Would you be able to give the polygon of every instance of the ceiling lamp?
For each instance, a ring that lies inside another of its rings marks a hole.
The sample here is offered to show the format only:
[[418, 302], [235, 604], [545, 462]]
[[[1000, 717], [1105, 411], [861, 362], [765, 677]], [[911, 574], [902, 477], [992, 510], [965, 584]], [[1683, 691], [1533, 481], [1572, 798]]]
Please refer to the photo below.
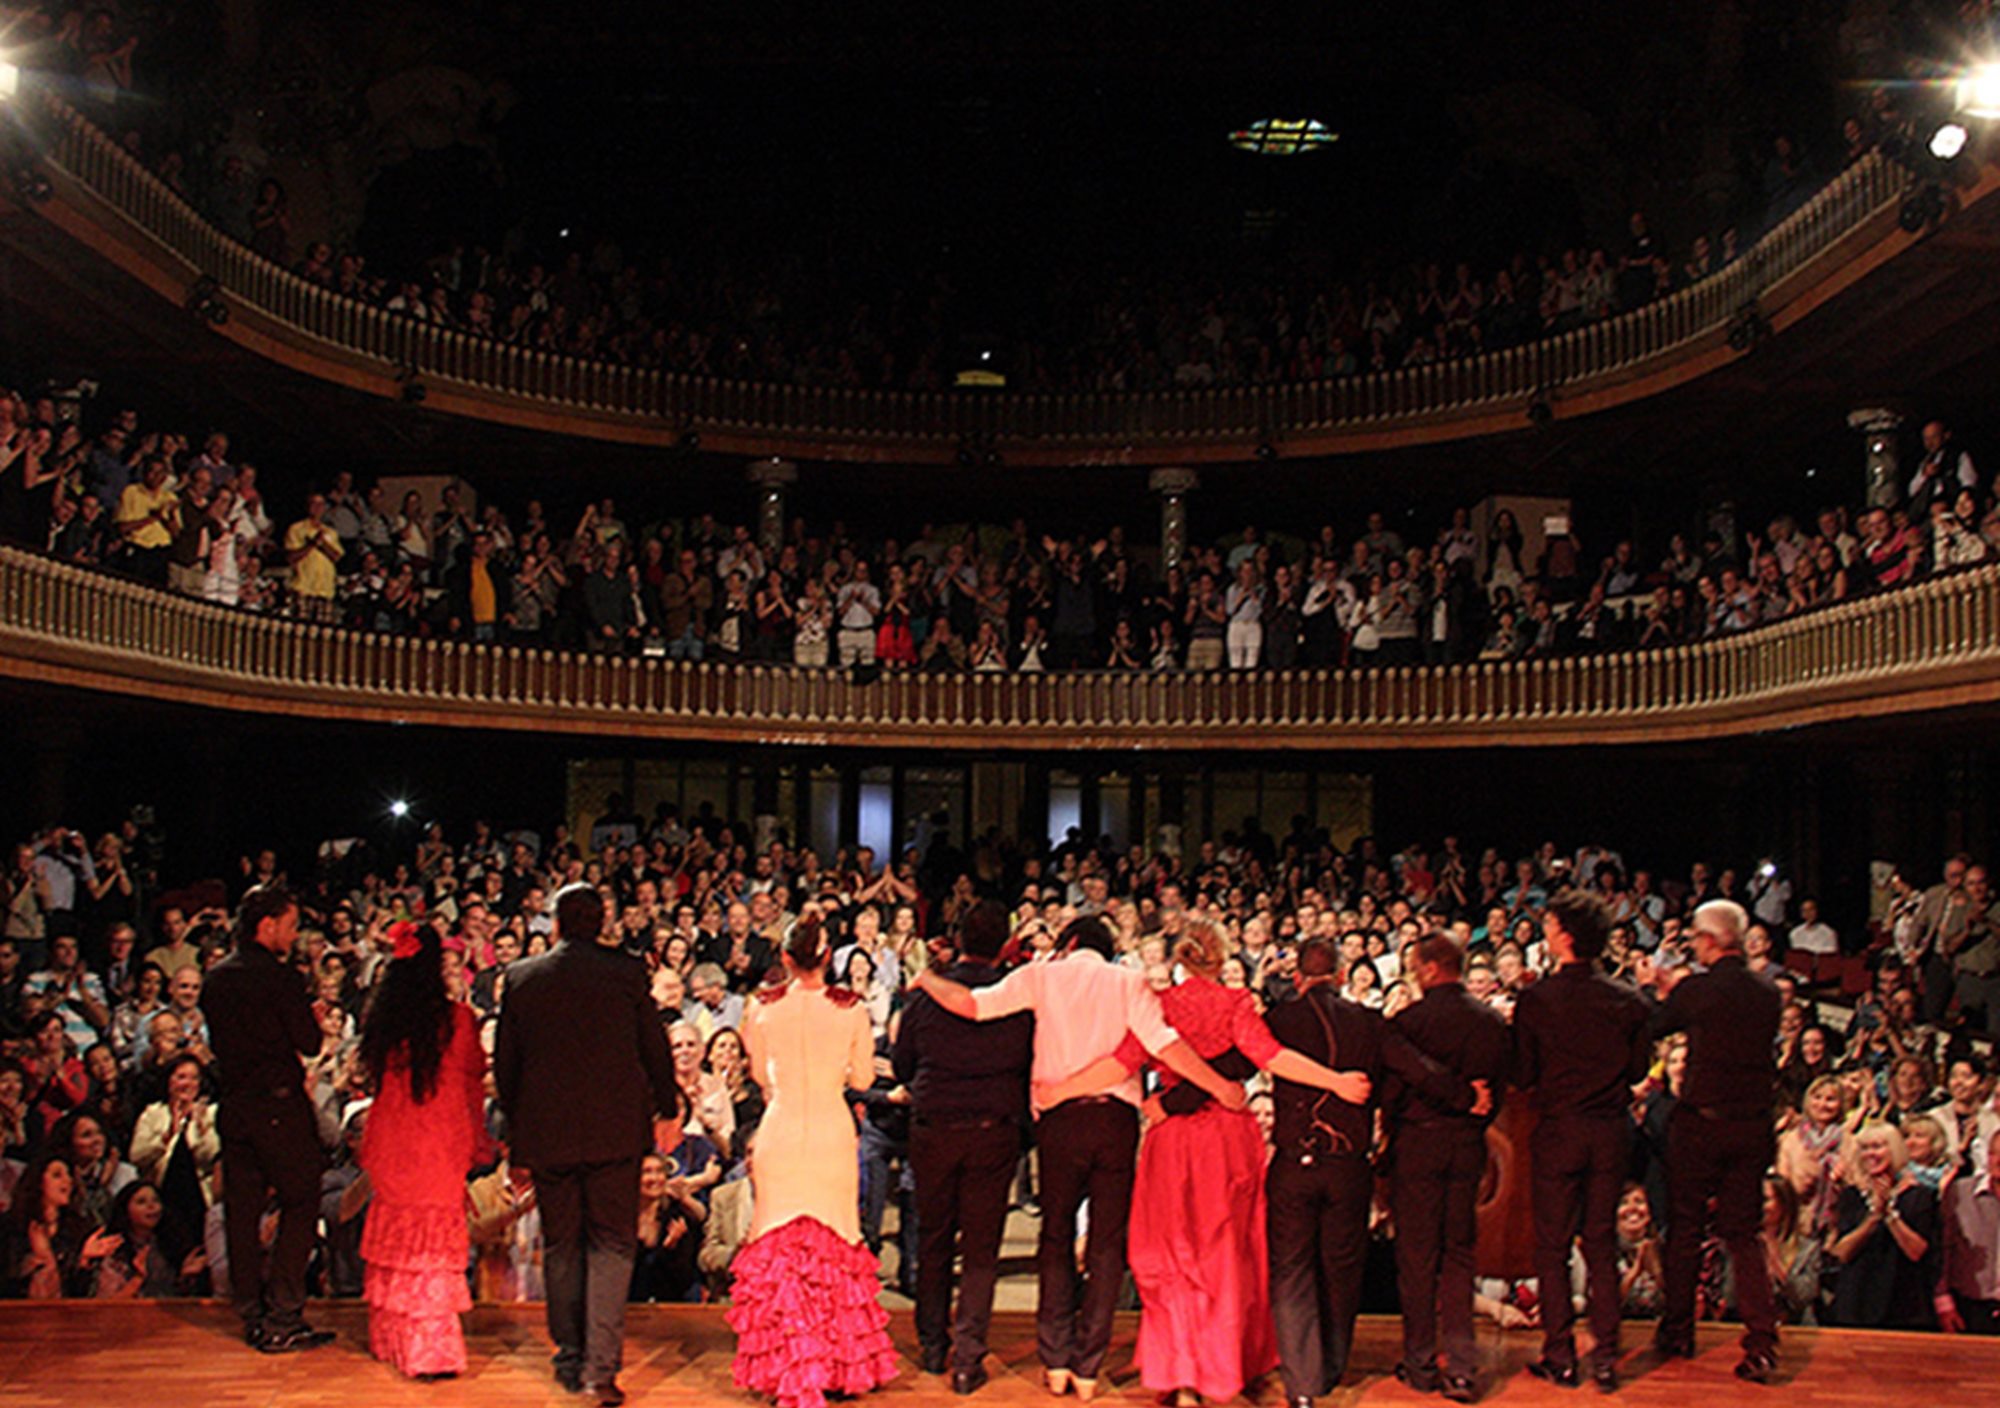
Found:
[[1315, 119], [1263, 119], [1228, 134], [1230, 143], [1238, 149], [1260, 155], [1275, 156], [1296, 156], [1325, 149], [1338, 139], [1338, 135]]

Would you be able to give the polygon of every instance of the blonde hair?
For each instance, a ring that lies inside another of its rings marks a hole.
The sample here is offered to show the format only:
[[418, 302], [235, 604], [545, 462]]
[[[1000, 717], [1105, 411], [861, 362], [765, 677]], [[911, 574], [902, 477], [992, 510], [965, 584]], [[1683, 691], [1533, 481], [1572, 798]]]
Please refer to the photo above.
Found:
[[1920, 1128], [1928, 1131], [1935, 1157], [1942, 1163], [1948, 1163], [1950, 1159], [1950, 1150], [1944, 1128], [1938, 1120], [1929, 1115], [1917, 1115], [1907, 1119], [1902, 1132], [1905, 1136], [1905, 1146], [1907, 1154], [1907, 1135]]
[[1800, 1100], [1800, 1112], [1804, 1114], [1813, 1097], [1823, 1089], [1832, 1089], [1840, 1102], [1835, 1117], [1836, 1122], [1847, 1114], [1849, 1103], [1846, 1088], [1840, 1076], [1830, 1074], [1817, 1077], [1808, 1084]]
[[1889, 1149], [1892, 1181], [1901, 1177], [1910, 1161], [1902, 1133], [1895, 1125], [1880, 1120], [1861, 1125], [1846, 1143], [1842, 1156], [1842, 1175], [1845, 1181], [1856, 1187], [1863, 1187], [1868, 1179], [1861, 1166], [1861, 1147], [1864, 1141], [1876, 1138], [1883, 1139]]

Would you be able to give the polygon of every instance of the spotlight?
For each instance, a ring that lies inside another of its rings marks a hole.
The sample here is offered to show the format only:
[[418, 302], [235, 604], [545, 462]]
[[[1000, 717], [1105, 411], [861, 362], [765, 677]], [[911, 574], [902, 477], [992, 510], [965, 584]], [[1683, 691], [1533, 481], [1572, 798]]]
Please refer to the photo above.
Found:
[[1946, 122], [1938, 127], [1929, 140], [1928, 147], [1932, 156], [1941, 162], [1951, 162], [1962, 152], [1969, 138], [1968, 129], [1956, 122]]
[[388, 809], [390, 815], [394, 818], [400, 820], [408, 817], [411, 809], [410, 804], [407, 800], [399, 798], [390, 802]]
[[1980, 119], [2000, 119], [2000, 63], [1985, 63], [1973, 67], [1958, 82], [1956, 96], [1958, 111], [1964, 115]]
[[0, 61], [0, 101], [11, 99], [18, 94], [21, 73], [19, 67], [11, 62]]
[[221, 326], [229, 320], [229, 310], [221, 295], [220, 285], [212, 275], [203, 274], [190, 286], [184, 300], [185, 308], [199, 320], [211, 326]]

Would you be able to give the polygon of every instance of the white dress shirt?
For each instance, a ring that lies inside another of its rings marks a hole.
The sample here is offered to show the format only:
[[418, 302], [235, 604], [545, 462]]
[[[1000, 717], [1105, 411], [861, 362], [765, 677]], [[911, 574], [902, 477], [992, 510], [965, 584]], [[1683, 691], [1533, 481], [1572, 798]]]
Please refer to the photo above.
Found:
[[[980, 1021], [1031, 1010], [1036, 1016], [1032, 1080], [1038, 1084], [1058, 1083], [1117, 1051], [1129, 1030], [1153, 1056], [1180, 1039], [1165, 1019], [1158, 999], [1139, 970], [1110, 963], [1095, 951], [1080, 949], [1059, 960], [1020, 966], [996, 984], [970, 991]], [[1137, 1107], [1144, 1099], [1136, 1072], [1106, 1093]]]

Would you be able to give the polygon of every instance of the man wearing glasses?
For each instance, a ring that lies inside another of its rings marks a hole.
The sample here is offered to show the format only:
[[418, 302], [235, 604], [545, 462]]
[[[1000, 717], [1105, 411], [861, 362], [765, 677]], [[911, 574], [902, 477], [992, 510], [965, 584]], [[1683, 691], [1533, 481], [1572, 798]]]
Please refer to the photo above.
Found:
[[[1653, 1021], [1654, 1037], [1687, 1032], [1688, 1056], [1681, 1098], [1669, 1126], [1667, 1162], [1670, 1215], [1666, 1246], [1664, 1306], [1654, 1344], [1662, 1356], [1693, 1357], [1696, 1281], [1713, 1199], [1713, 1226], [1738, 1267], [1761, 1267], [1764, 1253], [1760, 1239], [1764, 1174], [1775, 1154], [1771, 1113], [1776, 1074], [1774, 1048], [1782, 1000], [1772, 980], [1747, 968], [1742, 947], [1748, 915], [1732, 900], [1712, 900], [1696, 909], [1691, 924], [1695, 958], [1706, 970], [1678, 982]], [[1737, 1276], [1737, 1289], [1745, 1330], [1742, 1360], [1734, 1372], [1748, 1382], [1767, 1383], [1776, 1366], [1777, 1327], [1770, 1278], [1760, 1275]]]

